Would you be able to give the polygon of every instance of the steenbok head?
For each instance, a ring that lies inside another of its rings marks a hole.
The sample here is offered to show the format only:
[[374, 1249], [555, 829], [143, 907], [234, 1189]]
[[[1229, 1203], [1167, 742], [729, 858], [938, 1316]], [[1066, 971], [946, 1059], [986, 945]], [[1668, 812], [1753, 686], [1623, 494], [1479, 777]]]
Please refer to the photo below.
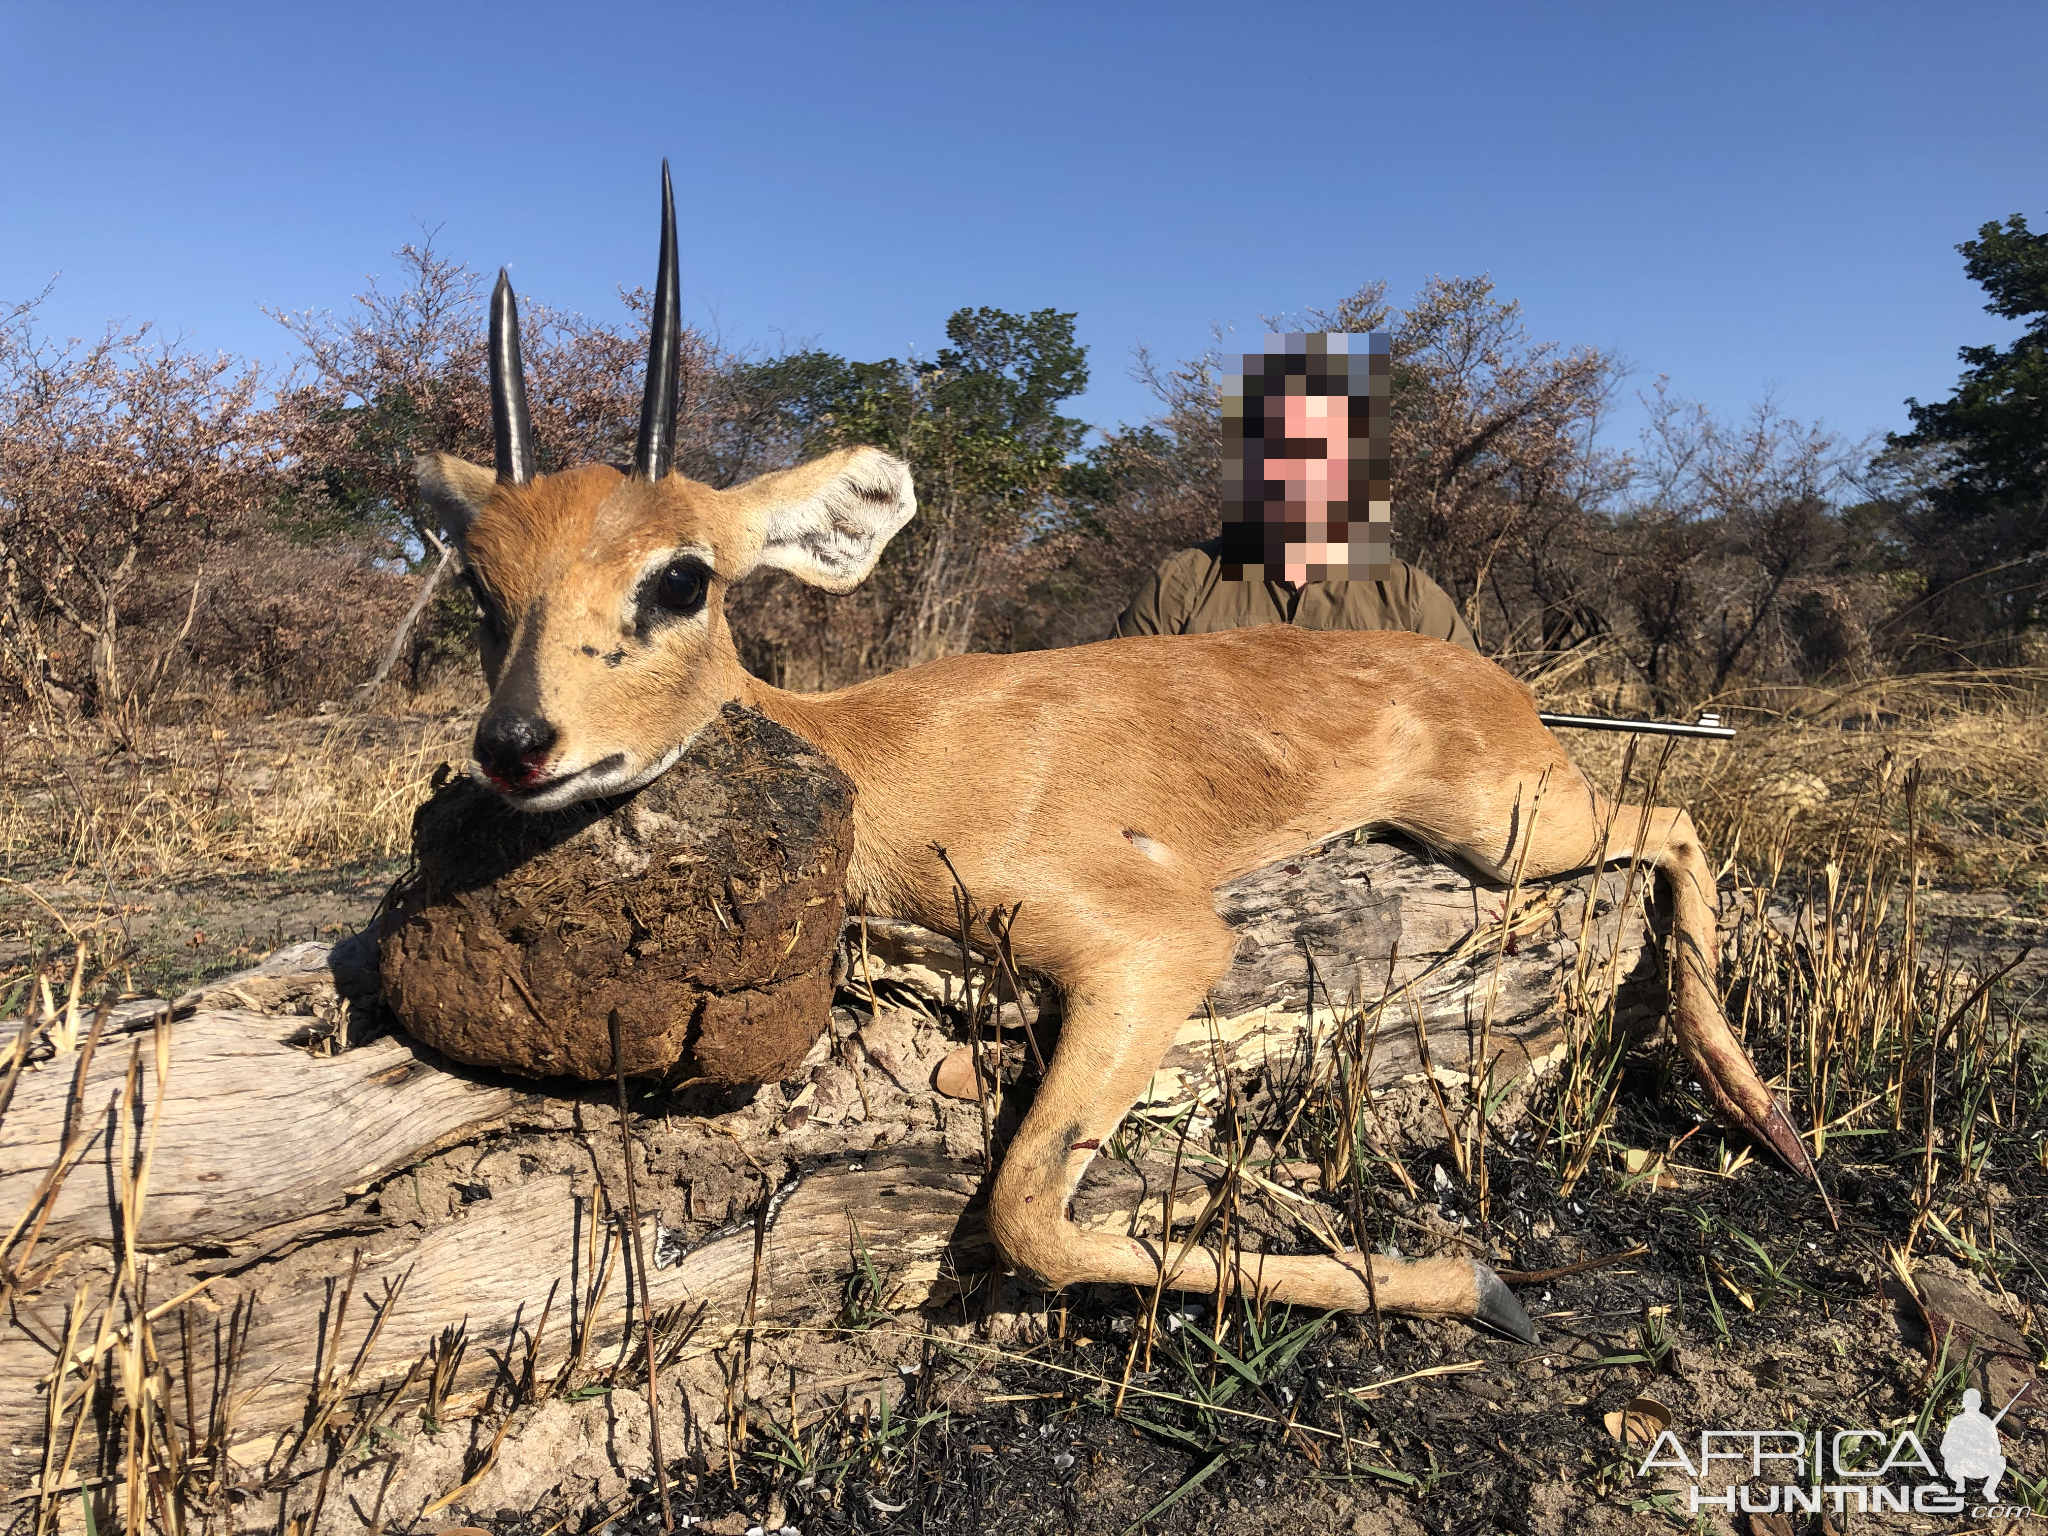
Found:
[[631, 470], [592, 464], [549, 475], [535, 474], [514, 294], [502, 270], [492, 300], [489, 344], [496, 471], [444, 454], [423, 454], [415, 465], [418, 484], [457, 547], [482, 616], [482, 661], [492, 694], [475, 733], [473, 774], [516, 805], [536, 812], [636, 788], [662, 773], [745, 682], [723, 615], [726, 590], [756, 568], [777, 567], [829, 592], [848, 592], [871, 572], [885, 544], [916, 510], [909, 469], [899, 460], [871, 447], [845, 450], [720, 491], [672, 472], [681, 338], [672, 189], [664, 162], [662, 240], [642, 416]]

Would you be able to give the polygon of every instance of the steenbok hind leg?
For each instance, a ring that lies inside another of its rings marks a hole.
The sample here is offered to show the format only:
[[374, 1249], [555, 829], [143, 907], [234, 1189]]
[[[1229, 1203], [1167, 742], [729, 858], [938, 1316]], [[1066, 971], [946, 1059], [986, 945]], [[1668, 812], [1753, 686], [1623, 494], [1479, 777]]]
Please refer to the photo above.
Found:
[[1799, 1136], [1730, 1029], [1720, 1003], [1717, 979], [1718, 949], [1713, 869], [1688, 813], [1677, 808], [1614, 804], [1590, 789], [1575, 767], [1566, 774], [1553, 772], [1540, 799], [1528, 791], [1527, 782], [1506, 774], [1462, 798], [1466, 820], [1448, 830], [1450, 849], [1469, 862], [1505, 878], [1519, 866], [1524, 880], [1544, 879], [1586, 868], [1598, 861], [1638, 858], [1662, 876], [1671, 911], [1672, 1030], [1723, 1120], [1767, 1146], [1794, 1171], [1811, 1176], [1812, 1169]]

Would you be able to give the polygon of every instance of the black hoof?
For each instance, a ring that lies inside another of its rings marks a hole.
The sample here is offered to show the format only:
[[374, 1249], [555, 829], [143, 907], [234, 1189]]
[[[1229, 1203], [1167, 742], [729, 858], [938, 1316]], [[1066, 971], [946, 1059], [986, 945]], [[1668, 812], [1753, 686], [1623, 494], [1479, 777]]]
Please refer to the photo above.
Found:
[[1537, 1344], [1539, 1340], [1531, 1321], [1517, 1299], [1491, 1268], [1475, 1261], [1473, 1268], [1478, 1298], [1474, 1316], [1478, 1322], [1504, 1336], [1524, 1344]]

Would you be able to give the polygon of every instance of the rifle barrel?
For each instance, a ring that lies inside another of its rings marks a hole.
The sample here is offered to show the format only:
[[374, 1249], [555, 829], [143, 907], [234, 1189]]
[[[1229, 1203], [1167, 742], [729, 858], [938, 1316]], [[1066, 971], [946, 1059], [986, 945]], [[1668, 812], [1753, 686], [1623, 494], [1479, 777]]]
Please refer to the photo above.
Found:
[[2032, 1379], [2024, 1381], [2008, 1402], [1991, 1420], [1991, 1424], [1994, 1428], [2029, 1389], [2033, 1384]]
[[1727, 740], [1734, 739], [1735, 729], [1729, 726], [1665, 721], [1539, 713], [1539, 718], [1547, 727], [1626, 732], [1649, 735]]

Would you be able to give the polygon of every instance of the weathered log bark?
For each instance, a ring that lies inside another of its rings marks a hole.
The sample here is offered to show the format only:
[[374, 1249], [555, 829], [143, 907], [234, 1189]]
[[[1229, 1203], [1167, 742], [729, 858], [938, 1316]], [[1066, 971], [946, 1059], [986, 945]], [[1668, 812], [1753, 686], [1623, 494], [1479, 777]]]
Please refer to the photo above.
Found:
[[[86, 1288], [81, 1342], [95, 1340], [110, 1289], [119, 1289], [110, 1328], [204, 1283], [205, 1290], [154, 1322], [155, 1355], [203, 1408], [222, 1387], [233, 1413], [221, 1432], [248, 1479], [290, 1479], [326, 1452], [296, 1442], [322, 1404], [369, 1401], [411, 1379], [384, 1415], [415, 1414], [433, 1373], [421, 1363], [459, 1328], [469, 1344], [438, 1408], [518, 1396], [505, 1382], [613, 1367], [641, 1287], [621, 1249], [624, 1157], [616, 1110], [605, 1086], [523, 1082], [457, 1067], [402, 1035], [375, 1034], [371, 957], [357, 946], [302, 946], [180, 1003], [184, 1016], [158, 1027], [163, 1006], [125, 1008], [109, 1019], [87, 1072], [72, 1053], [27, 1070], [0, 1127], [0, 1255], [0, 1487], [20, 1498], [43, 1479], [51, 1379], [68, 1379], [63, 1434], [82, 1397], [58, 1359], [74, 1297]], [[670, 1438], [673, 1455], [715, 1442], [725, 1382], [711, 1362], [745, 1324], [822, 1325], [839, 1315], [858, 1244], [887, 1281], [870, 1306], [927, 1309], [927, 1322], [991, 1257], [973, 1210], [986, 1142], [1014, 1124], [1018, 1095], [986, 1130], [981, 1106], [944, 1100], [929, 1088], [933, 1066], [962, 1039], [958, 943], [903, 924], [871, 919], [850, 963], [854, 995], [871, 975], [879, 1006], [842, 1007], [799, 1078], [753, 1090], [689, 1089], [636, 1120], [633, 1149], [653, 1309], [666, 1310], [689, 1432]], [[1584, 883], [1523, 893], [1504, 929], [1505, 890], [1480, 888], [1398, 843], [1335, 844], [1231, 884], [1218, 908], [1241, 934], [1235, 963], [1163, 1065], [1149, 1100], [1168, 1105], [1204, 1094], [1219, 1058], [1231, 1070], [1295, 1083], [1340, 1011], [1376, 1016], [1375, 1082], [1420, 1071], [1419, 1028], [1439, 1074], [1461, 1073], [1483, 1035], [1515, 1060], [1542, 1059], [1555, 1036], [1555, 997], [1582, 961], [1597, 974], [1652, 970], [1622, 874], [1603, 876], [1590, 921]], [[65, 1483], [114, 1476], [119, 1452], [102, 1382]], [[1103, 1163], [1079, 1203], [1082, 1220], [1128, 1220], [1137, 1175]], [[146, 1284], [120, 1282], [122, 1233], [131, 1232]], [[157, 1027], [169, 1070], [156, 1079]]]

